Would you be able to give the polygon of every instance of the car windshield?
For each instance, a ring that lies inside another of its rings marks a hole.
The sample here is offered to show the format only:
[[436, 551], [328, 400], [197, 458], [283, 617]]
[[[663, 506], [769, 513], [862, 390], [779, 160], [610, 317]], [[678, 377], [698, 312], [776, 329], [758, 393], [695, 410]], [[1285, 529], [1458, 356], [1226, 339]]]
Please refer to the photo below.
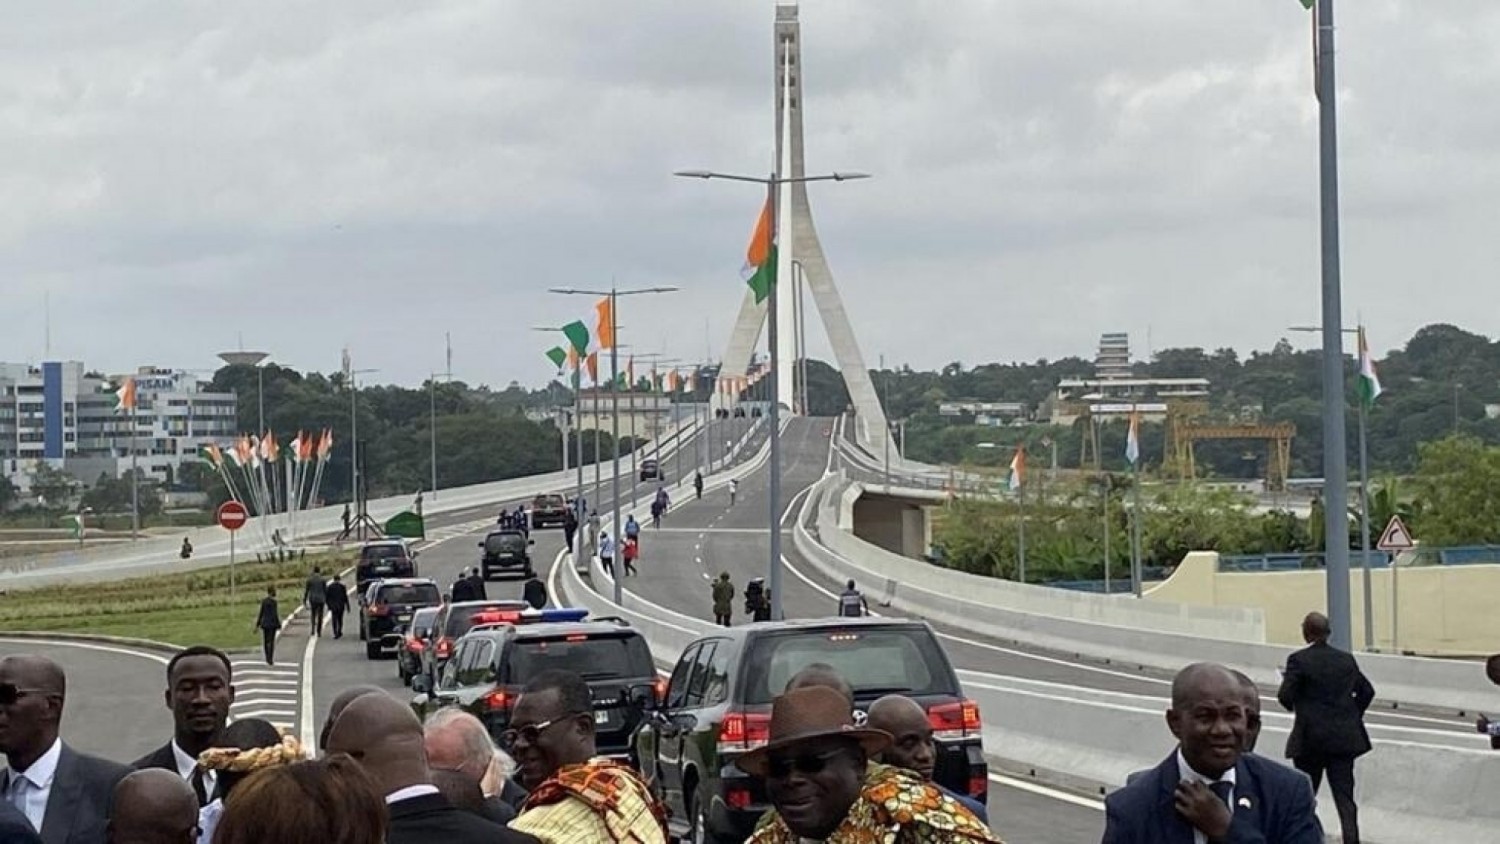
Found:
[[520, 639], [512, 645], [507, 667], [508, 683], [523, 684], [542, 671], [560, 669], [576, 673], [588, 681], [654, 677], [655, 669], [649, 649], [642, 636], [612, 634], [582, 638], [563, 636]]
[[485, 540], [487, 548], [496, 549], [513, 549], [519, 546], [525, 546], [527, 541], [522, 534], [514, 532], [496, 533], [488, 535]]
[[374, 545], [364, 546], [361, 551], [361, 559], [365, 561], [380, 560], [403, 559], [407, 556], [403, 546], [393, 545]]
[[441, 595], [438, 588], [435, 584], [403, 584], [382, 586], [376, 597], [376, 601], [385, 604], [400, 605], [423, 604], [438, 604], [441, 600]]
[[414, 638], [424, 638], [428, 636], [435, 621], [437, 614], [435, 609], [419, 610], [414, 616], [410, 626], [410, 635]]
[[781, 693], [792, 676], [810, 664], [819, 663], [833, 667], [852, 687], [858, 696], [863, 691], [912, 695], [958, 694], [957, 682], [939, 646], [926, 628], [879, 628], [864, 627], [797, 631], [756, 636], [745, 661], [748, 666], [745, 703], [752, 705], [768, 704]]
[[539, 507], [554, 508], [564, 506], [564, 500], [559, 496], [543, 496], [536, 498], [533, 505]]

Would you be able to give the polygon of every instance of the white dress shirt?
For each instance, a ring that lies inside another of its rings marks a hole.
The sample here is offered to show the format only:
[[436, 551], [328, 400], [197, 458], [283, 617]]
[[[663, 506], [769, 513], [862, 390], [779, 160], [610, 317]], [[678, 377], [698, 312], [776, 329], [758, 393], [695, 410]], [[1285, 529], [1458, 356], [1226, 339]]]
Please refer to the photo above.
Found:
[[[1202, 783], [1208, 787], [1220, 782], [1230, 783], [1231, 787], [1228, 799], [1228, 807], [1232, 815], [1234, 804], [1234, 788], [1236, 781], [1236, 768], [1230, 768], [1217, 780], [1208, 778], [1191, 767], [1179, 748], [1176, 755], [1180, 781], [1194, 781]], [[1194, 828], [1194, 844], [1207, 844], [1207, 838], [1206, 834]]]
[[[185, 752], [178, 744], [174, 738], [171, 744], [177, 771], [185, 782], [191, 783], [194, 772], [197, 768], [197, 760]], [[204, 770], [203, 779], [208, 798], [212, 801], [217, 782], [217, 772], [212, 770]]]
[[6, 782], [5, 797], [25, 815], [34, 829], [40, 834], [60, 757], [62, 745], [60, 738], [55, 740], [52, 746], [25, 771], [10, 770]]
[[389, 805], [402, 801], [426, 795], [441, 793], [437, 787], [430, 784], [418, 784], [402, 788], [385, 796], [385, 802]]

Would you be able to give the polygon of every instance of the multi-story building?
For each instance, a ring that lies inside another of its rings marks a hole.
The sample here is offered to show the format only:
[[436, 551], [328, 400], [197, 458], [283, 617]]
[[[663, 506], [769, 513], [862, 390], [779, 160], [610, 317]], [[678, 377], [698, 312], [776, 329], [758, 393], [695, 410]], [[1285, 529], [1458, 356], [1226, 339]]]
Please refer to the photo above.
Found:
[[0, 473], [25, 492], [38, 461], [43, 461], [90, 485], [102, 474], [116, 477], [129, 472], [132, 456], [146, 476], [165, 483], [174, 479], [178, 466], [198, 458], [201, 448], [208, 443], [224, 443], [236, 436], [236, 396], [206, 391], [208, 386], [190, 373], [144, 366], [134, 373], [137, 400], [134, 414], [117, 409], [116, 387], [126, 376], [110, 378], [87, 372], [80, 361], [41, 363], [41, 365], [0, 364]]
[[1133, 377], [1128, 333], [1106, 333], [1101, 336], [1095, 360], [1096, 379], [1104, 380], [1129, 379]]
[[1204, 402], [1210, 394], [1210, 382], [1204, 378], [1137, 378], [1132, 371], [1128, 333], [1106, 333], [1101, 336], [1095, 360], [1095, 377], [1090, 379], [1061, 379], [1052, 398], [1047, 401], [1044, 412], [1054, 425], [1070, 425], [1083, 416], [1106, 418], [1138, 413], [1148, 421], [1164, 420], [1172, 405], [1187, 402]]

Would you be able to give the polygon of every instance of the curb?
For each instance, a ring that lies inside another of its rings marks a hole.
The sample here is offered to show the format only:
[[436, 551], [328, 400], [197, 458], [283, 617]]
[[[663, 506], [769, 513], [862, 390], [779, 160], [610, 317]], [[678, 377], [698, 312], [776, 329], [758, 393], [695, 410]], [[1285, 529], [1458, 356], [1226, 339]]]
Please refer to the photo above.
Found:
[[68, 632], [34, 631], [0, 631], [0, 639], [9, 638], [42, 641], [82, 642], [91, 643], [111, 644], [144, 650], [175, 655], [186, 646], [146, 639]]

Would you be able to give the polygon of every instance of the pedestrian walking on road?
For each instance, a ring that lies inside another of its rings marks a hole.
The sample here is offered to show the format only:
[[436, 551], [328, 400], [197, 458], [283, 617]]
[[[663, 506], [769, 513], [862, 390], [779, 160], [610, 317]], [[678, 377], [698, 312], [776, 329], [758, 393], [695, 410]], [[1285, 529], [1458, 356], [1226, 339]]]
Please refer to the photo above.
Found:
[[275, 586], [268, 586], [266, 596], [262, 600], [254, 627], [262, 632], [263, 640], [263, 651], [267, 665], [274, 665], [274, 653], [277, 633], [281, 627], [281, 620], [279, 614]]
[[869, 609], [867, 601], [857, 588], [854, 579], [847, 580], [846, 589], [839, 595], [837, 608], [839, 617], [861, 617], [869, 615]]
[[471, 572], [468, 578], [470, 586], [471, 600], [487, 600], [487, 591], [486, 582], [479, 567], [476, 566]]
[[639, 540], [635, 537], [627, 537], [622, 550], [622, 554], [624, 562], [624, 572], [627, 577], [637, 574], [635, 564], [639, 556]]
[[712, 586], [712, 604], [715, 624], [726, 627], [731, 626], [732, 607], [735, 591], [727, 572], [722, 572]]
[[701, 499], [704, 486], [704, 480], [701, 471], [695, 471], [693, 483], [695, 494], [697, 499]]
[[478, 600], [478, 595], [474, 593], [473, 583], [470, 577], [470, 572], [469, 568], [463, 568], [451, 588], [452, 602], [456, 603], [474, 600]]
[[523, 587], [523, 598], [532, 608], [540, 610], [544, 608], [548, 601], [548, 593], [545, 585], [533, 570]]
[[728, 488], [729, 494], [729, 503], [731, 507], [734, 505], [736, 500], [738, 487], [738, 478], [732, 478], [729, 482]]
[[311, 574], [306, 581], [303, 601], [309, 610], [311, 616], [312, 634], [316, 637], [320, 637], [327, 599], [327, 581], [321, 573], [320, 568], [315, 566]]
[[641, 529], [633, 514], [628, 516], [623, 528], [624, 535], [626, 539], [638, 539]]
[[661, 526], [662, 519], [666, 506], [661, 499], [655, 499], [651, 505], [651, 512], [653, 528], [658, 530]]
[[1372, 750], [1363, 718], [1376, 693], [1351, 654], [1329, 645], [1331, 629], [1328, 617], [1314, 611], [1303, 620], [1302, 631], [1308, 647], [1289, 656], [1277, 700], [1296, 715], [1285, 752], [1296, 768], [1308, 774], [1316, 793], [1326, 772], [1340, 820], [1344, 844], [1360, 844], [1355, 798], [1354, 760]]
[[601, 565], [607, 574], [613, 577], [613, 562], [615, 550], [615, 544], [613, 539], [606, 530], [599, 533], [599, 557]]
[[343, 618], [349, 607], [349, 602], [347, 588], [342, 582], [340, 576], [336, 574], [327, 587], [326, 606], [332, 626], [333, 636], [335, 640], [343, 638]]
[[573, 510], [570, 509], [564, 513], [563, 528], [565, 539], [565, 543], [570, 552], [576, 550], [574, 542], [576, 537], [579, 525], [577, 516]]

